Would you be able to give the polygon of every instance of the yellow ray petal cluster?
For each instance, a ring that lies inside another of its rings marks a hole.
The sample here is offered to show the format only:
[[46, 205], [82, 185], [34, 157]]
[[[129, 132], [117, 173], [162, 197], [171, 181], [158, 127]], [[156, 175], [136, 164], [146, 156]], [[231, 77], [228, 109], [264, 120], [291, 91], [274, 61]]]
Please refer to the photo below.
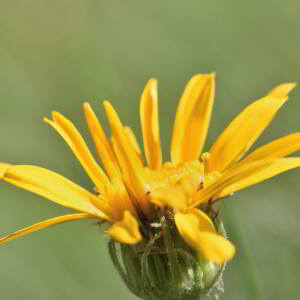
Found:
[[45, 117], [44, 121], [49, 124], [63, 137], [66, 142], [70, 147], [88, 174], [99, 190], [102, 190], [105, 184], [109, 183], [107, 176], [103, 171], [98, 165], [92, 156], [88, 148], [83, 139], [75, 127], [70, 121], [60, 114], [54, 111], [52, 114], [53, 121], [49, 120]]
[[157, 82], [154, 78], [149, 80], [142, 94], [140, 104], [140, 117], [146, 163], [143, 162], [141, 150], [133, 132], [129, 127], [122, 124], [115, 110], [107, 100], [103, 103], [111, 128], [112, 138], [107, 137], [91, 106], [84, 102], [84, 112], [90, 133], [106, 172], [96, 162], [80, 134], [72, 123], [58, 112], [52, 112], [52, 120], [45, 118], [45, 122], [49, 124], [62, 136], [73, 152], [96, 187], [97, 193], [93, 194], [60, 175], [37, 166], [0, 164], [0, 179], [41, 196], [55, 203], [79, 211], [76, 213], [54, 218], [32, 225], [0, 239], [0, 244], [53, 225], [78, 219], [95, 218], [106, 222], [111, 226], [106, 232], [111, 238], [121, 243], [136, 244], [152, 232], [162, 215], [175, 225], [178, 232], [185, 242], [194, 249], [205, 259], [221, 264], [233, 257], [236, 248], [218, 231], [217, 224], [209, 217], [209, 210], [216, 200], [281, 173], [300, 166], [300, 158], [294, 157], [284, 158], [300, 149], [300, 133], [294, 133], [261, 147], [242, 159], [288, 99], [289, 92], [295, 87], [295, 83], [285, 83], [274, 88], [265, 96], [249, 105], [234, 119], [220, 135], [208, 153], [202, 153], [209, 128], [215, 97], [215, 73], [195, 75], [188, 83], [179, 102], [174, 124], [170, 153], [171, 161], [163, 163], [159, 124]]
[[208, 166], [210, 172], [215, 171], [222, 171], [232, 164], [234, 162], [240, 159], [249, 149], [274, 117], [279, 108], [284, 104], [287, 99], [287, 97], [277, 99], [269, 96], [267, 96], [255, 102], [250, 105], [232, 121], [228, 127], [223, 132], [211, 148], [210, 153], [211, 154]]

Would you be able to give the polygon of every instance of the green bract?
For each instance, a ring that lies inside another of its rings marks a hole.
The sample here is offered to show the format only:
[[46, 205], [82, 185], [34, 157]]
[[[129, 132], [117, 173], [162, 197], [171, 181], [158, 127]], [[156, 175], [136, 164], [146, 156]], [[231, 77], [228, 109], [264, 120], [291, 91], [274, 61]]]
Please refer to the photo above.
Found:
[[[148, 239], [144, 238], [143, 242], [136, 245], [121, 244], [113, 240], [109, 241], [109, 253], [114, 264], [126, 285], [136, 296], [146, 300], [196, 300], [201, 299], [201, 295], [206, 295], [216, 286], [223, 286], [222, 275], [225, 265], [221, 265], [205, 260], [200, 257], [198, 253], [188, 246], [180, 236], [171, 217], [166, 215], [161, 218], [154, 228], [149, 225]], [[214, 222], [220, 234], [226, 236], [223, 224], [218, 217]], [[224, 290], [221, 288], [216, 291], [217, 294]]]

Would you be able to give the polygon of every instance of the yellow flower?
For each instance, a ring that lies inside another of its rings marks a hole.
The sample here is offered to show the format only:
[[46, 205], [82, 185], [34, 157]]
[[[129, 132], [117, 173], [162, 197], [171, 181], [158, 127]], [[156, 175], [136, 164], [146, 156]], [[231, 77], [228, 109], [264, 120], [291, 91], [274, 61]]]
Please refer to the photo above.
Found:
[[20, 230], [0, 239], [0, 244], [38, 230], [57, 224], [78, 219], [91, 218], [103, 220], [111, 225], [106, 234], [118, 242], [128, 244], [136, 244], [147, 238], [147, 233], [160, 224], [162, 216], [174, 225], [186, 243], [198, 252], [205, 260], [220, 263], [230, 260], [235, 252], [235, 248], [219, 231], [210, 210], [215, 201], [238, 190], [257, 183], [287, 170], [300, 166], [300, 158], [282, 158], [300, 149], [300, 133], [296, 133], [277, 140], [260, 148], [241, 160], [273, 118], [278, 110], [287, 100], [287, 95], [296, 84], [288, 83], [278, 86], [267, 95], [251, 104], [234, 119], [215, 142], [208, 153], [201, 153], [207, 136], [215, 95], [215, 74], [201, 74], [193, 77], [186, 86], [179, 104], [174, 125], [171, 147], [171, 162], [164, 163], [160, 143], [157, 86], [156, 80], [151, 79], [147, 84], [141, 97], [140, 108], [141, 125], [147, 166], [144, 165], [140, 148], [131, 129], [122, 124], [117, 114], [109, 102], [105, 101], [104, 106], [112, 131], [112, 139], [108, 139], [89, 104], [84, 104], [85, 118], [106, 172], [96, 163], [83, 139], [72, 123], [58, 112], [52, 112], [52, 120], [45, 119], [64, 139], [78, 159], [96, 187], [97, 194], [90, 193], [62, 176], [37, 166], [0, 164], [0, 178], [7, 182], [42, 196], [58, 204], [79, 211], [76, 213], [50, 219]]

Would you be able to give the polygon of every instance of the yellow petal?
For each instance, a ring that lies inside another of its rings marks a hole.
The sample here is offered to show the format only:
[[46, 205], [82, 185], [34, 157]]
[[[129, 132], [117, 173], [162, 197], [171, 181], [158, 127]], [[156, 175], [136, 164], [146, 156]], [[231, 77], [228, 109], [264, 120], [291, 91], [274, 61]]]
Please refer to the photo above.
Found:
[[112, 178], [120, 176], [120, 172], [118, 164], [114, 153], [110, 143], [105, 134], [103, 129], [94, 112], [88, 103], [84, 103], [84, 111], [86, 120], [88, 124], [89, 130], [91, 134], [95, 144], [100, 157], [108, 174]]
[[115, 145], [115, 151], [122, 171], [125, 179], [125, 182], [130, 185], [131, 192], [134, 192], [136, 199], [138, 199], [140, 207], [145, 213], [149, 213], [149, 204], [148, 200], [147, 195], [149, 191], [147, 186], [144, 180], [144, 176], [143, 168], [141, 163], [137, 157], [131, 144], [125, 132], [122, 124], [115, 111], [109, 102], [105, 101], [104, 105], [112, 130], [112, 134]]
[[254, 143], [275, 116], [276, 113], [282, 105], [286, 102], [287, 98], [276, 98], [267, 96], [251, 104], [238, 115], [221, 134], [210, 150], [211, 155], [208, 164], [208, 172], [217, 171], [221, 172], [231, 164], [242, 157]]
[[197, 228], [197, 230], [201, 231], [205, 231], [209, 232], [216, 233], [216, 230], [214, 225], [211, 219], [202, 211], [198, 209], [192, 209], [187, 213], [177, 213], [175, 216], [175, 221], [176, 223], [176, 219], [180, 218], [181, 221], [185, 220], [185, 222], [189, 223], [193, 228]]
[[192, 202], [194, 203], [188, 208], [196, 207], [201, 204], [206, 202], [211, 199], [220, 194], [220, 192], [229, 186], [233, 185], [238, 182], [257, 173], [271, 165], [275, 160], [265, 160], [263, 161], [258, 161], [252, 162], [248, 164], [239, 164], [233, 167], [224, 173], [219, 177], [217, 177], [215, 181], [206, 187], [198, 191], [194, 196]]
[[216, 234], [212, 222], [207, 220], [208, 217], [204, 217], [205, 213], [199, 211], [196, 213], [191, 213], [187, 214], [177, 213], [175, 217], [176, 228], [177, 227], [180, 234], [188, 245], [195, 249], [204, 259], [218, 263], [222, 264], [226, 261], [230, 260], [233, 256], [235, 252], [235, 247], [227, 240], [223, 236]]
[[222, 236], [220, 235], [208, 232], [204, 232], [199, 234], [198, 247], [200, 254], [207, 260], [212, 261], [216, 263], [222, 264], [227, 261], [231, 260], [235, 253], [235, 247], [232, 243]]
[[5, 174], [8, 169], [9, 167], [10, 169], [11, 165], [3, 163], [0, 163], [0, 180], [2, 180]]
[[176, 189], [170, 185], [171, 186], [164, 186], [163, 188], [155, 190], [151, 192], [151, 199], [150, 201], [156, 205], [162, 208], [167, 207], [165, 206], [172, 208], [176, 211], [184, 210], [187, 206], [187, 199], [184, 195], [180, 190]]
[[0, 238], [0, 244], [19, 238], [26, 235], [46, 228], [55, 225], [75, 220], [81, 219], [94, 218], [91, 215], [83, 213], [78, 213], [76, 214], [71, 214], [63, 216], [61, 216], [49, 219], [35, 224], [17, 231], [2, 238]]
[[266, 165], [266, 167], [245, 178], [241, 178], [241, 180], [236, 181], [234, 184], [229, 186], [222, 191], [219, 197], [222, 197], [229, 194], [260, 182], [275, 176], [279, 174], [294, 168], [300, 167], [300, 158], [282, 158], [280, 159], [275, 159], [271, 165]]
[[121, 243], [131, 244], [135, 244], [139, 242], [142, 238], [139, 229], [139, 225], [137, 221], [133, 215], [128, 211], [125, 211], [123, 220], [115, 223], [112, 226], [108, 231], [108, 235], [112, 237], [115, 240]]
[[141, 157], [142, 153], [136, 138], [131, 128], [127, 126], [125, 126], [124, 129], [125, 132], [135, 152], [139, 159], [139, 160], [143, 159]]
[[299, 150], [300, 150], [300, 133], [295, 133], [293, 134], [292, 134], [276, 140], [259, 148], [249, 155], [244, 159], [243, 159], [242, 163], [246, 163], [257, 160], [270, 159], [272, 159], [284, 157], [289, 155]]
[[162, 165], [162, 155], [160, 143], [159, 123], [158, 116], [158, 111], [157, 80], [151, 79], [147, 84], [142, 95], [140, 105], [140, 118], [144, 144], [144, 148], [147, 161], [150, 168], [154, 169]]
[[106, 175], [94, 159], [83, 139], [73, 124], [67, 119], [57, 112], [52, 112], [53, 121], [44, 118], [44, 121], [52, 126], [63, 138], [72, 150], [89, 176], [97, 187], [101, 193], [104, 189], [104, 185], [110, 183]]
[[198, 239], [199, 231], [200, 231], [197, 225], [197, 218], [193, 217], [193, 218], [188, 216], [188, 215], [180, 213], [176, 213], [175, 216], [175, 223], [178, 230], [180, 234], [188, 245], [193, 248], [196, 249], [198, 248]]
[[114, 220], [120, 221], [123, 217], [123, 213], [127, 210], [133, 213], [133, 215], [136, 215], [137, 213], [134, 208], [133, 203], [129, 196], [125, 186], [121, 177], [116, 177], [111, 180], [111, 184], [106, 186], [106, 196], [109, 201], [110, 206], [113, 208], [116, 213], [116, 217], [118, 211], [118, 217]]
[[268, 95], [274, 97], [279, 97], [279, 98], [287, 96], [296, 86], [296, 83], [284, 83], [282, 84], [281, 84], [276, 87], [269, 92]]
[[198, 159], [202, 151], [206, 139], [212, 111], [215, 95], [215, 73], [211, 74], [200, 74], [193, 77], [188, 83], [180, 100], [176, 115], [173, 131], [171, 150], [171, 159], [175, 164]]
[[96, 216], [100, 218], [109, 220], [111, 219], [107, 216], [111, 214], [109, 206], [102, 201], [100, 199], [74, 183], [62, 176], [49, 170], [34, 166], [26, 165], [9, 166], [1, 163], [0, 167], [0, 171], [3, 175], [1, 179], [14, 185], [42, 196], [60, 205]]

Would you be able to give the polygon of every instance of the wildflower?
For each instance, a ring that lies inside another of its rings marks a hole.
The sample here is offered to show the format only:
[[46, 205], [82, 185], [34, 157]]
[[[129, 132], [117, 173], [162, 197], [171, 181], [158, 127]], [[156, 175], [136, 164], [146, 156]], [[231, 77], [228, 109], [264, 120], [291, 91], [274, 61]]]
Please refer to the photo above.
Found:
[[285, 83], [272, 90], [264, 97], [251, 104], [234, 119], [219, 137], [207, 153], [202, 152], [207, 135], [215, 96], [215, 74], [201, 74], [193, 77], [186, 86], [177, 110], [171, 145], [171, 162], [163, 163], [159, 128], [157, 82], [152, 79], [148, 82], [141, 97], [140, 110], [141, 126], [147, 167], [143, 163], [142, 152], [131, 129], [123, 125], [111, 104], [105, 100], [104, 106], [112, 131], [112, 139], [108, 139], [89, 104], [84, 103], [84, 112], [89, 129], [106, 172], [96, 163], [83, 139], [72, 123], [58, 112], [52, 112], [52, 120], [45, 118], [45, 122], [52, 126], [64, 139], [78, 159], [96, 187], [97, 194], [91, 193], [58, 174], [37, 166], [0, 164], [0, 178], [12, 184], [42, 196], [60, 205], [73, 209], [79, 212], [47, 220], [20, 230], [0, 239], [0, 244], [56, 224], [79, 219], [92, 218], [106, 222], [109, 226], [107, 233], [111, 238], [109, 249], [112, 260], [126, 284], [135, 294], [145, 299], [195, 299], [219, 281], [225, 262], [231, 259], [236, 251], [234, 245], [227, 239], [223, 224], [213, 206], [216, 201], [239, 190], [262, 181], [290, 169], [300, 166], [300, 158], [283, 158], [300, 149], [300, 133], [292, 134], [261, 147], [242, 159], [274, 117], [278, 110], [288, 99], [287, 95], [294, 87], [295, 83]]

